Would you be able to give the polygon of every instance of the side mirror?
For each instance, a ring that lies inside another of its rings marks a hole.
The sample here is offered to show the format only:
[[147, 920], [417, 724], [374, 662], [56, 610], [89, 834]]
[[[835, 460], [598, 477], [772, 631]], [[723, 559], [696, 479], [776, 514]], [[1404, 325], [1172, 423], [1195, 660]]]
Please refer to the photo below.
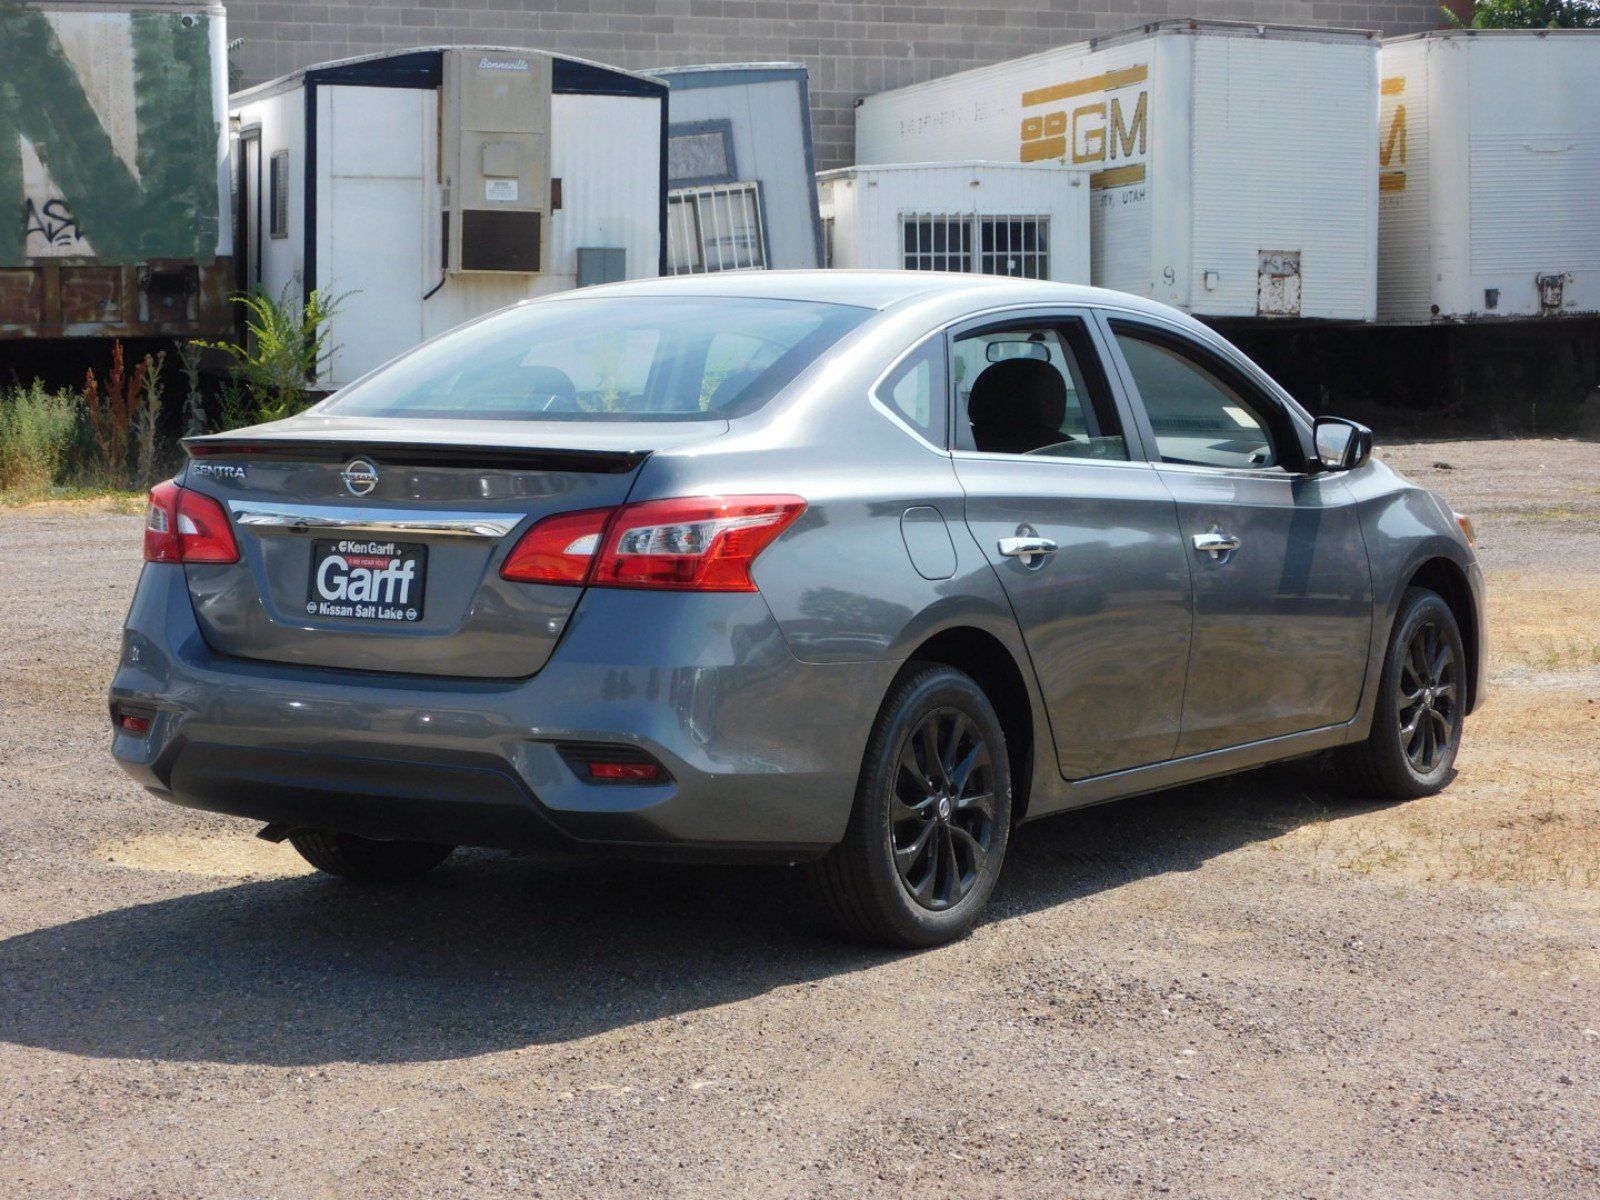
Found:
[[1316, 417], [1313, 433], [1315, 458], [1320, 468], [1330, 471], [1347, 471], [1361, 467], [1370, 459], [1372, 448], [1372, 431], [1359, 423], [1335, 417]]

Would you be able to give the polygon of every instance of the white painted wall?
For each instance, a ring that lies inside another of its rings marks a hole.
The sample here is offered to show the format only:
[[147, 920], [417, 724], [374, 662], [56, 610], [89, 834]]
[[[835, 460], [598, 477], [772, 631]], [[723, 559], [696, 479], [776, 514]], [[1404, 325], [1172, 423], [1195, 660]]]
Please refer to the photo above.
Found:
[[819, 200], [823, 219], [832, 221], [832, 266], [837, 268], [904, 269], [903, 220], [910, 216], [978, 216], [1047, 217], [1049, 221], [1049, 279], [1060, 282], [1089, 283], [1089, 171], [1053, 164], [1017, 164], [972, 162], [860, 166], [819, 174]]
[[1377, 128], [1377, 44], [1362, 34], [1183, 21], [1067, 47], [867, 98], [857, 112], [857, 156], [862, 162], [1053, 161], [1092, 170], [1091, 253], [1093, 283], [1154, 298], [1205, 316], [1254, 316], [1261, 251], [1298, 251], [1302, 262], [1302, 316], [1362, 320], [1374, 316], [1377, 242], [1376, 167], [1371, 151]]
[[[1541, 316], [1539, 275], [1563, 277], [1561, 316], [1600, 310], [1600, 30], [1446, 32], [1394, 40], [1383, 47], [1379, 152], [1387, 151], [1380, 202], [1379, 318], [1396, 323]], [[1490, 309], [1485, 292], [1498, 290], [1497, 304]]]
[[[440, 246], [441, 189], [438, 180], [438, 92], [431, 90], [323, 85], [317, 89], [317, 286], [340, 300], [332, 325], [333, 353], [319, 384], [338, 388], [429, 338], [518, 300], [575, 287], [578, 247], [622, 247], [629, 278], [654, 277], [660, 269], [662, 104], [655, 98], [557, 94], [552, 99], [552, 175], [562, 180], [563, 208], [554, 213], [547, 236], [546, 271], [538, 275], [442, 274]], [[288, 239], [263, 238], [263, 287], [275, 297], [301, 286], [305, 267], [305, 89], [300, 86], [261, 99], [242, 98], [234, 107], [242, 126], [261, 125], [263, 223], [272, 151], [290, 150]]]

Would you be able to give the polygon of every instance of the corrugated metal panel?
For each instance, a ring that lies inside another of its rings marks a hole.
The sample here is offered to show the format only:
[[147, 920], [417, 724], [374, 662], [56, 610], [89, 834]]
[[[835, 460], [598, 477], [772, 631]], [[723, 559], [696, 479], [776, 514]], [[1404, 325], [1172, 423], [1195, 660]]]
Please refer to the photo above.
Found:
[[340, 297], [325, 384], [340, 387], [422, 341], [422, 296], [427, 287], [424, 247], [428, 245], [423, 179], [432, 175], [433, 162], [424, 160], [424, 130], [433, 128], [436, 92], [393, 88], [333, 87], [319, 93], [319, 109], [328, 137], [321, 142], [329, 190], [320, 194], [319, 231], [325, 240], [319, 259], [319, 288]]
[[575, 285], [577, 246], [612, 246], [626, 249], [628, 279], [652, 277], [660, 272], [660, 208], [661, 104], [654, 98], [567, 95], [558, 94], [553, 99], [552, 174], [563, 181], [563, 208], [553, 217], [551, 272], [562, 279], [541, 278], [538, 294]]
[[1379, 231], [1378, 320], [1385, 321], [1426, 320], [1433, 300], [1431, 241], [1431, 184], [1433, 179], [1430, 120], [1430, 43], [1426, 41], [1411, 41], [1385, 46], [1380, 54], [1379, 173]]
[[1538, 316], [1542, 309], [1537, 278], [1543, 274], [1559, 278], [1562, 312], [1600, 310], [1600, 36], [1473, 39], [1466, 54], [1471, 124], [1467, 134], [1470, 255], [1469, 295], [1477, 305], [1488, 287], [1501, 290], [1501, 310]]
[[1376, 255], [1376, 168], [1371, 151], [1375, 135], [1376, 47], [1199, 37], [1196, 41], [1194, 83], [1192, 311], [1218, 316], [1258, 316], [1258, 276], [1263, 252], [1300, 255], [1301, 316], [1366, 320], [1374, 316]]
[[[1383, 130], [1404, 100], [1408, 157], [1403, 192], [1392, 183], [1382, 199], [1381, 319], [1398, 322], [1527, 317], [1600, 311], [1600, 225], [1594, 220], [1600, 188], [1600, 33], [1588, 31], [1489, 31], [1470, 35], [1448, 32], [1397, 41], [1383, 48], [1383, 77], [1405, 87], [1384, 96]], [[1541, 296], [1540, 276], [1553, 276], [1560, 293], [1560, 309], [1547, 309]]]

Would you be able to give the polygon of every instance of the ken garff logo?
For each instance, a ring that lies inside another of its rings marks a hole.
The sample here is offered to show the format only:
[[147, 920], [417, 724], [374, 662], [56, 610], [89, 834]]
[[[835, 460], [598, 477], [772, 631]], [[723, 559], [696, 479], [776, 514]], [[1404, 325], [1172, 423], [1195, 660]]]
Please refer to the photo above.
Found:
[[339, 475], [347, 489], [353, 496], [362, 497], [369, 495], [376, 487], [379, 478], [376, 466], [368, 460], [359, 458], [350, 461]]

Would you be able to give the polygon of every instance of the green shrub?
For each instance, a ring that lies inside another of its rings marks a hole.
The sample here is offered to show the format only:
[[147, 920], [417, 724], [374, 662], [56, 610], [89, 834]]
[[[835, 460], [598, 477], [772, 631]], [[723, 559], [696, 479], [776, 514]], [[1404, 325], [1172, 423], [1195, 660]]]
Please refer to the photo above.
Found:
[[76, 434], [81, 405], [80, 397], [68, 391], [48, 392], [41, 381], [36, 380], [27, 387], [16, 387], [0, 392], [0, 490], [24, 490], [48, 487], [55, 482]]
[[332, 352], [330, 322], [342, 298], [314, 289], [302, 305], [297, 296], [297, 285], [292, 281], [276, 299], [264, 291], [233, 297], [246, 311], [247, 334], [244, 343], [197, 343], [227, 352], [234, 359], [233, 374], [237, 390], [224, 395], [223, 428], [282, 419], [306, 408], [310, 402], [309, 387]]

